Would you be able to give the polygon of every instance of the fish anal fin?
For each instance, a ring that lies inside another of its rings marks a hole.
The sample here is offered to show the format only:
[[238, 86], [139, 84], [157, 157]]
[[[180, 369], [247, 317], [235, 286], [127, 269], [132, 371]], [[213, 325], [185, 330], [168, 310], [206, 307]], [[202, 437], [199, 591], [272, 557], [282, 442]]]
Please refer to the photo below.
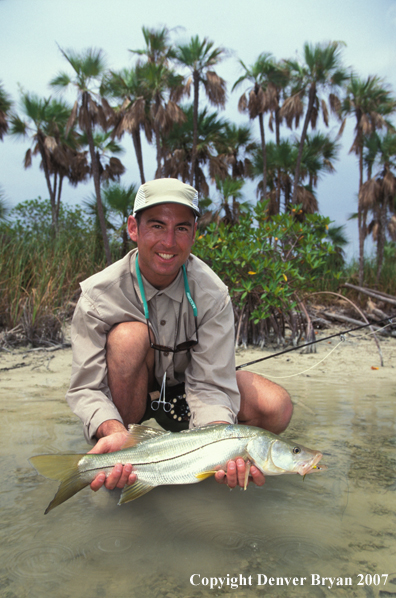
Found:
[[144, 482], [136, 481], [134, 484], [124, 487], [121, 493], [120, 499], [118, 505], [124, 504], [125, 503], [136, 499], [142, 496], [157, 486], [154, 486]]
[[195, 474], [195, 477], [200, 480], [203, 480], [207, 478], [216, 474], [218, 472], [215, 470], [209, 470], [207, 471], [201, 472], [197, 474]]
[[121, 450], [133, 447], [142, 442], [162, 435], [167, 433], [163, 430], [137, 424], [133, 424], [128, 427], [129, 436], [124, 444], [122, 445]]

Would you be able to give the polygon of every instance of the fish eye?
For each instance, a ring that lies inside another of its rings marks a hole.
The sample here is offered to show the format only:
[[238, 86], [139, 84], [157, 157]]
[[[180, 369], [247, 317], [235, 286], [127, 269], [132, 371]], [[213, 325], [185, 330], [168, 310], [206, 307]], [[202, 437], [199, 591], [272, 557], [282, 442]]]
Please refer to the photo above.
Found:
[[293, 453], [295, 454], [299, 454], [301, 451], [302, 450], [298, 447], [294, 447], [293, 449]]

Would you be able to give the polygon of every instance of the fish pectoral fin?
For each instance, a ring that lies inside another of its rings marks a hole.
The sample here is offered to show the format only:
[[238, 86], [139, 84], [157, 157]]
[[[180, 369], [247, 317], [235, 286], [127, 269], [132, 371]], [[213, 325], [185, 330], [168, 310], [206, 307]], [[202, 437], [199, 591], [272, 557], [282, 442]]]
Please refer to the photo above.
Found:
[[120, 505], [138, 498], [145, 494], [157, 486], [140, 481], [136, 481], [134, 484], [124, 487], [121, 493], [120, 499], [117, 505]]
[[203, 480], [207, 478], [216, 474], [218, 472], [215, 470], [210, 470], [206, 471], [195, 474], [195, 477], [200, 480]]
[[57, 492], [45, 511], [46, 514], [55, 507], [64, 502], [85, 487], [89, 485], [89, 481], [83, 480], [78, 469], [78, 463], [84, 455], [78, 454], [73, 454], [69, 455], [43, 455], [31, 457], [29, 460], [38, 472], [42, 475], [50, 479], [56, 480], [61, 482]]
[[156, 437], [167, 433], [166, 431], [154, 428], [147, 426], [137, 424], [133, 424], [128, 427], [129, 436], [124, 444], [122, 445], [121, 450], [133, 447], [142, 442], [146, 440], [152, 439]]

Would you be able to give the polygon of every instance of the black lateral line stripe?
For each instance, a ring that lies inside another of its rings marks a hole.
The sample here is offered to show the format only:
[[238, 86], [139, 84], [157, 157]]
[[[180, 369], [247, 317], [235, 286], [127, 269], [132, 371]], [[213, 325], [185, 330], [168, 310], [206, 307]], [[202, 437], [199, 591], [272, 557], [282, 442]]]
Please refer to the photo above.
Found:
[[[163, 458], [156, 461], [147, 461], [136, 463], [136, 466], [141, 465], [147, 465], [166, 462], [171, 461], [195, 452], [213, 444], [224, 441], [229, 440], [245, 438], [250, 438], [250, 436], [238, 436], [236, 437], [222, 438], [209, 442], [203, 446], [197, 447], [191, 450], [169, 458]], [[111, 465], [105, 465], [101, 467], [98, 467], [86, 469], [80, 473], [86, 473], [91, 471], [95, 471], [109, 468], [110, 467], [114, 467], [115, 463]], [[134, 463], [127, 461], [124, 462], [120, 461], [121, 464], [130, 463], [134, 466]]]

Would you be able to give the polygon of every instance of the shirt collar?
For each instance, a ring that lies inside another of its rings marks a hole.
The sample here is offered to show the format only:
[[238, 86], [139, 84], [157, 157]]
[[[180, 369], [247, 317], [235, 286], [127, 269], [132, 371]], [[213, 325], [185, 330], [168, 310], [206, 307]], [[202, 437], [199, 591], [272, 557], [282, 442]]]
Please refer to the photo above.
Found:
[[[181, 269], [173, 282], [167, 287], [163, 289], [156, 289], [142, 274], [142, 278], [147, 302], [156, 296], [162, 294], [179, 303], [181, 302], [185, 293], [183, 274]], [[137, 279], [135, 263], [137, 249], [131, 253], [131, 271], [134, 288], [141, 302], [143, 303]]]

